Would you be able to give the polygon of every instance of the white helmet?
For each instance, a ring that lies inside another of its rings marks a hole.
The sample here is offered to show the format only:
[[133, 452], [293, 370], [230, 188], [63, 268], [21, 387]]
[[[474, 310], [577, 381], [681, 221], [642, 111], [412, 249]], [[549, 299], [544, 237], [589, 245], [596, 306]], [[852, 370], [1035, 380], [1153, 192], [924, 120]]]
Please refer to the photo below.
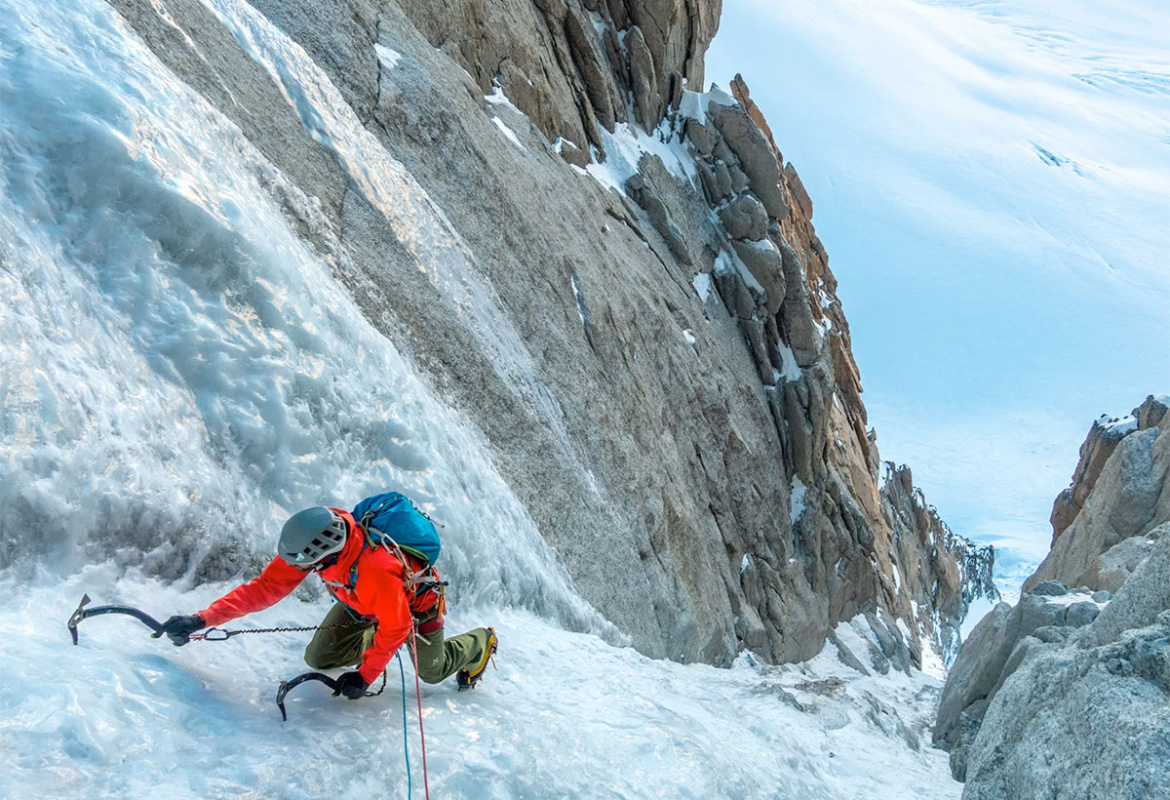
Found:
[[291, 565], [299, 567], [317, 565], [328, 556], [343, 550], [348, 534], [348, 524], [339, 514], [325, 507], [318, 506], [305, 509], [293, 515], [283, 526], [277, 547], [278, 555]]

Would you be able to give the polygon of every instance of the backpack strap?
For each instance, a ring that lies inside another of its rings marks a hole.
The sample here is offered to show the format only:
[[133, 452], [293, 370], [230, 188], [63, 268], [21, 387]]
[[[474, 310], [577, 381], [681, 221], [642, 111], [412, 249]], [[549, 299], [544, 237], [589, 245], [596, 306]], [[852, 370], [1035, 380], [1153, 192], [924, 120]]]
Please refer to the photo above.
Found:
[[[373, 519], [393, 501], [388, 499], [378, 506], [367, 511], [358, 522], [364, 535], [362, 553], [368, 547], [375, 550], [380, 544], [394, 554], [402, 564], [404, 572], [404, 587], [409, 594], [413, 594], [422, 583], [430, 569], [429, 565], [418, 571], [413, 570], [409, 560], [400, 545], [390, 535], [375, 528], [379, 535], [379, 539], [375, 539], [370, 532], [369, 522]], [[356, 585], [357, 569], [361, 556], [360, 552], [351, 569], [350, 580], [351, 587]]]

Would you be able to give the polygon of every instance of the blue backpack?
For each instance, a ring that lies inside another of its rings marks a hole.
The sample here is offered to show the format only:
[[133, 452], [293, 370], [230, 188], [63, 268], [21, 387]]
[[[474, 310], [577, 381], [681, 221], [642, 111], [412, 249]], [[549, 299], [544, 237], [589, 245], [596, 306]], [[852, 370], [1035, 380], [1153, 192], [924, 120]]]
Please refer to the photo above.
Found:
[[431, 519], [424, 513], [416, 509], [408, 498], [397, 492], [389, 492], [368, 497], [357, 504], [351, 514], [366, 532], [369, 541], [373, 546], [383, 545], [390, 549], [396, 545], [408, 554], [424, 559], [427, 565], [433, 567], [439, 557], [441, 546], [439, 536]]

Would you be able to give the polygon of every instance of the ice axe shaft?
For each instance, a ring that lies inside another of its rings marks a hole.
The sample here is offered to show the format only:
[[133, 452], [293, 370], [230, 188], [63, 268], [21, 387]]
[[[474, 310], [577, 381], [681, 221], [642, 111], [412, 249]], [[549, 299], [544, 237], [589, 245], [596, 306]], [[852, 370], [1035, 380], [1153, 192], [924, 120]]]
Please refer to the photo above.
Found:
[[156, 635], [162, 631], [162, 624], [152, 617], [141, 610], [129, 606], [119, 605], [112, 605], [98, 606], [86, 609], [85, 607], [90, 601], [89, 594], [85, 594], [76, 610], [68, 620], [67, 625], [71, 635], [73, 644], [78, 646], [79, 642], [77, 627], [84, 620], [94, 616], [109, 614], [122, 614], [134, 617], [150, 628]]

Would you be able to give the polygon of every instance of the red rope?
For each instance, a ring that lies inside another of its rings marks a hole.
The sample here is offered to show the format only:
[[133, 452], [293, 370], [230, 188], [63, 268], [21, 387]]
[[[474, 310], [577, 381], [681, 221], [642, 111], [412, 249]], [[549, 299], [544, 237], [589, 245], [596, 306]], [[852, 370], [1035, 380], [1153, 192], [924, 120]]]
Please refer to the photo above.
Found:
[[416, 676], [416, 692], [418, 700], [418, 710], [423, 767], [425, 797], [429, 800], [429, 786], [426, 759], [425, 734], [423, 724], [423, 716], [421, 700], [421, 685], [419, 681], [417, 647], [417, 620], [412, 627], [412, 634], [413, 642], [412, 651]]

